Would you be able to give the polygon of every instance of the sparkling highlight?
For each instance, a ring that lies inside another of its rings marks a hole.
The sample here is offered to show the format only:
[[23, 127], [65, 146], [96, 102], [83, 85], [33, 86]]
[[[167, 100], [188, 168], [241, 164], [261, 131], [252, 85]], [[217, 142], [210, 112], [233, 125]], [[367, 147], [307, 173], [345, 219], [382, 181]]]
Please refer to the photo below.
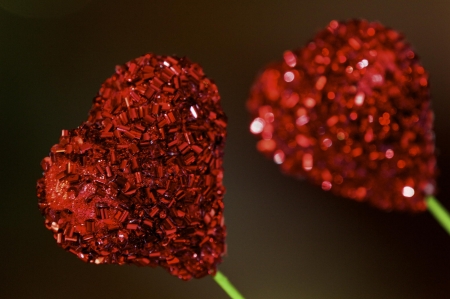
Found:
[[[261, 107], [273, 114], [273, 120], [264, 129], [264, 140], [258, 141], [257, 148], [276, 162], [284, 173], [297, 177], [305, 177], [315, 184], [338, 195], [360, 201], [365, 201], [381, 209], [417, 212], [427, 210], [424, 197], [435, 190], [436, 161], [434, 153], [434, 135], [432, 129], [433, 118], [430, 103], [428, 75], [401, 34], [378, 23], [373, 23], [363, 20], [351, 20], [347, 22], [332, 21], [326, 29], [321, 31], [303, 48], [285, 52], [282, 61], [269, 65], [256, 80], [251, 90], [247, 105], [253, 119], [265, 117]], [[288, 100], [291, 93], [300, 96], [298, 101]], [[414, 186], [413, 193], [403, 187]], [[289, 80], [291, 73], [295, 75], [295, 80]], [[278, 155], [282, 151], [283, 163]]]
[[274, 162], [277, 164], [281, 164], [283, 163], [285, 159], [285, 155], [283, 151], [279, 150], [275, 152], [274, 157]]
[[284, 76], [284, 80], [287, 82], [292, 82], [294, 79], [294, 74], [291, 72], [289, 71], [285, 73]]
[[258, 117], [252, 123], [250, 127], [250, 131], [254, 134], [258, 134], [262, 132], [264, 128], [265, 122], [263, 119]]
[[51, 148], [49, 157], [45, 157], [42, 162], [44, 177], [38, 181], [37, 190], [40, 210], [44, 217], [46, 227], [52, 231], [58, 245], [87, 263], [100, 264], [133, 264], [141, 266], [162, 267], [180, 279], [187, 280], [215, 274], [225, 252], [225, 229], [223, 213], [223, 154], [227, 122], [226, 117], [220, 105], [220, 97], [215, 83], [205, 76], [201, 67], [185, 58], [147, 54], [116, 67], [116, 73], [104, 82], [98, 94], [94, 99], [88, 120], [75, 129], [63, 131], [58, 143]]
[[408, 197], [412, 197], [415, 193], [414, 189], [413, 188], [409, 186], [404, 186], [402, 192], [403, 196]]

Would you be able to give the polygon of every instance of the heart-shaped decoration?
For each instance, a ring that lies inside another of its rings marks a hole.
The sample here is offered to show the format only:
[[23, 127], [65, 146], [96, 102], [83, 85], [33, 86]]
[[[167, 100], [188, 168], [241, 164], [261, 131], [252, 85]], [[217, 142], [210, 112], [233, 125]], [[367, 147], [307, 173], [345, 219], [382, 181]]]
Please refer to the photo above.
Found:
[[58, 244], [84, 261], [97, 264], [107, 263], [124, 264], [132, 263], [144, 266], [163, 266], [173, 275], [185, 280], [215, 273], [225, 251], [225, 230], [223, 214], [223, 198], [225, 190], [222, 184], [223, 170], [222, 164], [226, 129], [226, 117], [220, 105], [220, 98], [216, 85], [204, 75], [202, 68], [186, 59], [147, 54], [116, 68], [116, 73], [104, 82], [89, 114], [89, 119], [76, 129], [62, 131], [59, 143], [53, 146], [49, 156], [43, 159], [44, 177], [38, 181], [39, 206], [48, 229], [52, 231]]
[[317, 34], [314, 39], [301, 49], [285, 52], [283, 61], [270, 64], [255, 81], [247, 105], [253, 119], [250, 126], [251, 132], [261, 138], [256, 148], [279, 164], [283, 172], [298, 177], [305, 177], [317, 185], [338, 195], [360, 201], [366, 201], [383, 210], [395, 210], [422, 211], [426, 209], [425, 196], [434, 193], [435, 185], [436, 163], [434, 153], [434, 135], [432, 129], [433, 114], [430, 108], [428, 75], [401, 34], [378, 23], [372, 23], [362, 20], [353, 20], [346, 22], [331, 21], [327, 28]]

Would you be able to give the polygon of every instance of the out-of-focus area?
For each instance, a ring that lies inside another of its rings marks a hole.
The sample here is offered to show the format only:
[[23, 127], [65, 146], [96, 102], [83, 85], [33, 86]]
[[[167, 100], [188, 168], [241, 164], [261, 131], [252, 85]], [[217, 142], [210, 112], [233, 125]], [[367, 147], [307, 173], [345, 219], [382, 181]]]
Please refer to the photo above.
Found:
[[228, 229], [228, 255], [219, 268], [247, 298], [369, 299], [390, 298], [394, 299], [447, 298], [450, 291], [450, 237], [427, 212], [416, 215], [382, 212], [367, 205], [336, 197], [307, 183], [282, 175], [275, 164], [258, 153], [255, 148], [256, 140], [249, 131], [250, 117], [244, 107], [250, 86], [260, 70], [271, 61], [280, 60], [284, 51], [302, 46], [333, 19], [363, 18], [381, 23], [404, 33], [430, 74], [439, 169], [437, 198], [450, 209], [450, 141], [447, 137], [450, 124], [448, 120], [450, 85], [450, 26], [448, 22], [450, 4], [443, 1], [333, 1], [329, 0], [307, 1], [113, 1], [99, 0], [65, 1], [0, 0], [0, 90], [1, 166], [0, 233], [1, 239], [0, 298], [228, 298], [210, 277], [188, 282], [181, 281], [159, 268], [86, 264], [57, 246], [38, 211], [35, 185], [42, 172], [39, 163], [58, 140], [61, 130], [74, 128], [86, 120], [92, 101], [102, 82], [114, 72], [115, 66], [148, 52], [159, 54], [185, 56], [202, 65], [207, 75], [217, 83], [229, 121], [225, 160], [225, 216]]
[[51, 0], [42, 0], [38, 1], [34, 0], [21, 0], [17, 1], [11, 0], [0, 0], [0, 7], [11, 14], [27, 18], [60, 18], [70, 14], [75, 13], [83, 9], [91, 0], [69, 0], [65, 1]]

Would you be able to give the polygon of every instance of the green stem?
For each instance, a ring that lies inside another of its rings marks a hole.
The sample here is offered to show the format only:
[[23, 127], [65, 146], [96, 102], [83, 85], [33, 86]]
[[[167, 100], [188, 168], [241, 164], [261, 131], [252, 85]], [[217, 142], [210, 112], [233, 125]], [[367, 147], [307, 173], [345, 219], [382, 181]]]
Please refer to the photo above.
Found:
[[427, 205], [430, 212], [446, 231], [450, 234], [450, 216], [449, 212], [445, 209], [435, 197], [431, 196], [427, 196], [426, 199]]
[[213, 278], [222, 289], [228, 294], [230, 298], [235, 299], [245, 299], [239, 292], [232, 284], [228, 279], [227, 277], [223, 275], [219, 270]]

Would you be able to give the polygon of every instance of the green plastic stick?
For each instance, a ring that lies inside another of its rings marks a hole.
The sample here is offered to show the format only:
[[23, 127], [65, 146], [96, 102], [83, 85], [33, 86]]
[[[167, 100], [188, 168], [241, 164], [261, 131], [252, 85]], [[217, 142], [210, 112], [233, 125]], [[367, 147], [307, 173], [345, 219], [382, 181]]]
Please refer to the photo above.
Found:
[[213, 278], [222, 288], [229, 296], [230, 298], [235, 299], [245, 299], [239, 292], [231, 283], [226, 276], [225, 276], [219, 271], [218, 270], [216, 274]]
[[431, 196], [427, 196], [426, 199], [427, 205], [430, 212], [446, 231], [450, 234], [450, 216], [449, 212], [445, 209], [435, 197]]

